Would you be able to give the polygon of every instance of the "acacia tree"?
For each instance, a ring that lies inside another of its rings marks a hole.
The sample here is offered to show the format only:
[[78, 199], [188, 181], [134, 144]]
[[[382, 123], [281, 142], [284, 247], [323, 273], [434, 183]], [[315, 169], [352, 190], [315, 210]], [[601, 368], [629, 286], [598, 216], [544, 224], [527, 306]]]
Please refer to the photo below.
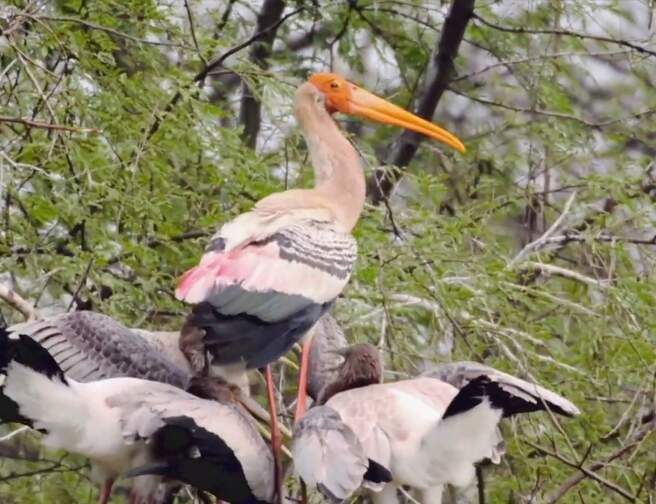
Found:
[[[97, 309], [132, 325], [178, 328], [187, 310], [171, 296], [177, 276], [196, 262], [207, 236], [219, 225], [273, 191], [310, 184], [311, 174], [302, 141], [290, 114], [293, 89], [312, 71], [334, 69], [459, 134], [468, 147], [465, 157], [447, 152], [412, 135], [352, 122], [344, 123], [368, 164], [370, 202], [356, 231], [360, 252], [353, 280], [334, 310], [353, 341], [371, 341], [384, 350], [390, 377], [411, 375], [436, 361], [475, 359], [553, 387], [577, 403], [584, 415], [562, 424], [545, 414], [505, 424], [507, 455], [500, 466], [490, 471], [483, 490], [489, 502], [647, 502], [656, 485], [654, 433], [656, 186], [654, 113], [656, 108], [653, 6], [647, 1], [424, 2], [413, 0], [160, 2], [149, 0], [116, 1], [15, 1], [0, 7], [0, 294], [17, 308], [28, 309], [9, 297], [12, 289], [43, 314], [75, 309]], [[0, 444], [0, 471], [0, 497], [5, 503], [89, 501], [91, 493], [81, 461], [36, 450], [34, 438], [17, 436]], [[5, 303], [0, 309], [7, 322], [20, 320], [20, 313]], [[282, 364], [278, 369], [283, 389], [292, 370]]]

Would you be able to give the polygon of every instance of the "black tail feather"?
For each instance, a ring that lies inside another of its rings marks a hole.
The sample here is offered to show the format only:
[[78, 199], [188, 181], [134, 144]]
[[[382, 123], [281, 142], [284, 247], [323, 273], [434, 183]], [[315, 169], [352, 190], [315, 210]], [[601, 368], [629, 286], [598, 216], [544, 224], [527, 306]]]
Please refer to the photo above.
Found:
[[197, 425], [192, 418], [184, 416], [164, 418], [165, 425], [156, 432], [151, 442], [153, 458], [158, 461], [133, 469], [128, 473], [131, 477], [149, 474], [165, 476], [187, 483], [200, 490], [208, 492], [220, 499], [235, 504], [264, 504], [254, 496], [246, 478], [241, 464], [234, 451], [217, 435]]
[[572, 415], [557, 405], [550, 402], [546, 404], [541, 398], [507, 384], [503, 384], [490, 379], [488, 375], [481, 375], [472, 380], [463, 387], [449, 405], [443, 416], [443, 419], [465, 412], [475, 407], [487, 398], [492, 408], [502, 410], [504, 418], [523, 413], [527, 413], [549, 409], [558, 414], [569, 416]]
[[392, 474], [387, 468], [371, 459], [368, 459], [369, 464], [366, 472], [363, 477], [364, 479], [373, 483], [383, 483], [388, 482], [392, 480]]
[[[62, 371], [47, 351], [31, 338], [25, 335], [20, 335], [15, 338], [10, 337], [10, 333], [4, 328], [0, 328], [0, 376], [6, 376], [7, 368], [11, 362], [16, 362], [45, 375], [50, 378], [57, 377], [66, 384], [66, 380]], [[32, 426], [31, 420], [21, 415], [19, 411], [19, 406], [11, 399], [4, 394], [3, 386], [0, 386], [0, 423], [20, 423], [25, 425]]]
[[213, 362], [217, 364], [230, 364], [242, 362], [250, 369], [263, 367], [283, 355], [297, 342], [301, 340], [306, 333], [323, 314], [332, 306], [332, 302], [321, 304], [311, 304], [284, 320], [277, 322], [265, 322], [254, 316], [245, 314], [231, 315], [223, 315], [208, 303], [204, 302], [196, 305], [187, 320], [186, 325], [200, 328], [205, 331], [204, 343], [213, 355]]

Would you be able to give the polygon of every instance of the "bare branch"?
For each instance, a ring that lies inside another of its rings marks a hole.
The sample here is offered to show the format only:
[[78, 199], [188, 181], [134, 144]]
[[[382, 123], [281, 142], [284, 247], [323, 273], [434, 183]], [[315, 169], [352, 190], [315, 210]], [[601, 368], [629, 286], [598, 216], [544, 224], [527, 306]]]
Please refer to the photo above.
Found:
[[192, 12], [188, 0], [185, 0], [184, 3], [187, 16], [189, 23], [190, 32], [193, 40], [194, 46], [199, 57], [203, 64], [203, 65], [207, 65], [207, 62], [203, 55], [201, 51], [197, 40], [194, 22]]
[[609, 288], [609, 283], [606, 281], [597, 280], [572, 270], [567, 269], [556, 265], [530, 261], [525, 263], [527, 267], [540, 270], [542, 273], [558, 275], [567, 278], [595, 287], [603, 289]]
[[[417, 101], [416, 114], [422, 118], [431, 119], [442, 96], [455, 72], [454, 61], [457, 55], [466, 27], [473, 15], [474, 11], [475, 0], [453, 0], [450, 10], [443, 25], [437, 49], [434, 53], [425, 77], [423, 89]], [[386, 160], [385, 165], [404, 168], [408, 165], [415, 155], [422, 137], [415, 133], [407, 131], [400, 135]], [[401, 177], [402, 171], [377, 169], [368, 182], [368, 190], [374, 204], [378, 204], [384, 199], [388, 197], [396, 182]]]
[[656, 108], [647, 109], [642, 111], [636, 112], [623, 117], [611, 119], [605, 121], [595, 122], [586, 119], [575, 115], [554, 111], [532, 108], [520, 107], [479, 97], [467, 94], [449, 86], [449, 91], [471, 100], [482, 104], [522, 113], [545, 116], [577, 122], [591, 128], [604, 128], [631, 119], [639, 119], [656, 113]]
[[58, 130], [79, 133], [100, 133], [100, 130], [93, 128], [80, 128], [66, 125], [62, 125], [37, 121], [27, 118], [0, 116], [0, 122], [12, 123], [16, 123], [31, 127], [50, 130]]
[[25, 318], [29, 320], [38, 318], [39, 316], [37, 311], [32, 304], [24, 299], [12, 289], [0, 283], [0, 299], [4, 300], [8, 304], [18, 311], [23, 314]]
[[160, 46], [183, 48], [188, 49], [192, 49], [191, 47], [186, 45], [177, 43], [162, 41], [142, 39], [120, 31], [113, 28], [101, 25], [77, 18], [64, 16], [25, 16], [37, 20], [75, 23], [86, 27], [90, 29], [101, 31], [118, 37], [142, 44]]
[[630, 441], [619, 448], [608, 456], [585, 467], [582, 462], [578, 464], [568, 460], [560, 455], [528, 441], [523, 441], [530, 446], [546, 455], [551, 456], [572, 467], [579, 470], [569, 478], [555, 491], [551, 495], [547, 496], [544, 502], [548, 504], [552, 504], [556, 502], [575, 486], [580, 482], [586, 478], [591, 478], [610, 489], [616, 492], [628, 500], [633, 501], [637, 500], [637, 496], [633, 496], [621, 487], [599, 476], [596, 472], [606, 467], [613, 461], [624, 456], [639, 446], [642, 441], [656, 429], [656, 422], [652, 419], [650, 422], [631, 436]]
[[497, 25], [483, 18], [477, 14], [472, 15], [483, 24], [489, 27], [500, 31], [517, 34], [538, 35], [551, 35], [568, 36], [582, 39], [586, 39], [615, 44], [630, 48], [641, 53], [656, 57], [656, 52], [647, 48], [622, 39], [594, 35], [559, 29], [532, 29], [509, 27]]
[[573, 192], [567, 201], [560, 215], [543, 235], [527, 245], [508, 263], [507, 268], [511, 268], [515, 265], [523, 260], [532, 253], [539, 250], [543, 247], [551, 235], [560, 227], [568, 213], [576, 196], [576, 192]]

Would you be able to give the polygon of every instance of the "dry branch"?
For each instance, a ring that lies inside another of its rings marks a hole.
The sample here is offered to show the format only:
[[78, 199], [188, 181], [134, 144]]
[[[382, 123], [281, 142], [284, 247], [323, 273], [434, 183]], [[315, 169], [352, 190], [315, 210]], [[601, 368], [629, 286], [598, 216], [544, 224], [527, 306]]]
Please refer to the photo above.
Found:
[[656, 429], [656, 422], [653, 420], [646, 425], [632, 436], [629, 443], [622, 446], [602, 460], [594, 462], [585, 468], [582, 464], [575, 464], [559, 455], [532, 443], [526, 442], [535, 449], [545, 454], [556, 458], [566, 464], [577, 468], [579, 470], [569, 478], [556, 490], [545, 498], [545, 504], [554, 504], [570, 490], [586, 478], [590, 478], [618, 493], [628, 500], [635, 501], [637, 497], [635, 497], [624, 489], [596, 474], [596, 472], [604, 468], [617, 459], [622, 457], [638, 447], [642, 441]]
[[485, 25], [493, 29], [509, 33], [532, 35], [548, 35], [567, 36], [581, 39], [585, 39], [614, 44], [630, 48], [631, 49], [650, 56], [656, 56], [656, 52], [647, 48], [622, 39], [594, 35], [567, 30], [557, 29], [532, 29], [508, 27], [495, 24], [487, 20], [476, 14], [472, 16]]
[[30, 127], [51, 130], [56, 130], [73, 132], [78, 133], [99, 133], [100, 130], [93, 128], [80, 128], [66, 125], [62, 125], [37, 121], [27, 118], [0, 116], [0, 122], [21, 124]]
[[[442, 33], [426, 74], [422, 91], [417, 100], [416, 114], [421, 117], [430, 120], [433, 115], [440, 100], [455, 72], [454, 61], [456, 57], [467, 26], [474, 13], [475, 0], [453, 0], [451, 7], [442, 28]], [[398, 137], [384, 165], [405, 168], [415, 156], [422, 137], [416, 133], [405, 131]], [[373, 203], [378, 204], [388, 197], [396, 182], [402, 176], [402, 171], [377, 169], [368, 182], [368, 190]]]
[[0, 299], [4, 300], [8, 304], [21, 313], [26, 319], [31, 320], [39, 317], [38, 311], [34, 307], [34, 306], [23, 298], [12, 289], [0, 283]]

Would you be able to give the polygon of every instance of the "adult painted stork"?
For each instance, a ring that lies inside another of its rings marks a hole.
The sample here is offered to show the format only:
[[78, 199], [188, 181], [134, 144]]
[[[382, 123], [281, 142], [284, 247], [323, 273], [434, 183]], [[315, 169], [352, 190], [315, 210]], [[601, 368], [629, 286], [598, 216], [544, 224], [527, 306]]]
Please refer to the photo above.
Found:
[[3, 383], [0, 392], [0, 420], [23, 423], [43, 432], [45, 445], [79, 454], [92, 460], [94, 469], [93, 478], [104, 481], [98, 503], [104, 504], [108, 502], [114, 480], [127, 472], [128, 476], [157, 475], [157, 479], [149, 478], [153, 486], [132, 502], [150, 504], [155, 485], [163, 477], [178, 480], [212, 493], [219, 499], [236, 504], [271, 503], [274, 495], [273, 460], [269, 449], [240, 405], [232, 399], [231, 390], [212, 382], [213, 378], [202, 378], [195, 385], [198, 390], [214, 400], [201, 399], [169, 384], [133, 378], [114, 378], [82, 383], [66, 377], [48, 351], [26, 335], [12, 335], [3, 330], [0, 334], [0, 373]]
[[[454, 363], [454, 367], [467, 370], [461, 390], [436, 378], [423, 377], [384, 384], [380, 383], [378, 350], [370, 345], [359, 345], [344, 351], [345, 361], [332, 392], [322, 394], [323, 405], [313, 409], [296, 425], [293, 449], [295, 469], [307, 484], [316, 487], [333, 501], [342, 501], [361, 487], [370, 488], [375, 504], [398, 504], [397, 488], [406, 485], [418, 491], [422, 504], [440, 504], [444, 484], [466, 485], [474, 478], [476, 462], [495, 456], [498, 440], [497, 425], [502, 418], [517, 414], [543, 410], [566, 416], [578, 415], [579, 411], [574, 404], [552, 391], [483, 365], [468, 363]], [[390, 470], [391, 481], [386, 484], [384, 469]]]
[[[327, 310], [348, 282], [356, 255], [356, 244], [351, 232], [358, 220], [365, 201], [365, 178], [358, 152], [342, 133], [332, 117], [336, 111], [415, 131], [464, 151], [463, 143], [450, 133], [368, 92], [332, 73], [317, 73], [297, 89], [293, 110], [307, 144], [315, 176], [315, 186], [311, 189], [294, 189], [270, 195], [259, 201], [252, 210], [223, 225], [211, 239], [199, 264], [183, 275], [176, 289], [176, 297], [195, 306], [187, 321], [188, 331], [202, 330], [204, 335], [198, 344], [211, 347], [215, 362], [249, 368], [265, 367], [269, 399], [274, 397], [269, 364], [289, 350]], [[302, 352], [296, 419], [304, 413], [308, 347], [307, 341]], [[278, 460], [279, 436], [275, 434], [273, 448]], [[276, 420], [275, 406], [270, 399], [271, 419]]]

